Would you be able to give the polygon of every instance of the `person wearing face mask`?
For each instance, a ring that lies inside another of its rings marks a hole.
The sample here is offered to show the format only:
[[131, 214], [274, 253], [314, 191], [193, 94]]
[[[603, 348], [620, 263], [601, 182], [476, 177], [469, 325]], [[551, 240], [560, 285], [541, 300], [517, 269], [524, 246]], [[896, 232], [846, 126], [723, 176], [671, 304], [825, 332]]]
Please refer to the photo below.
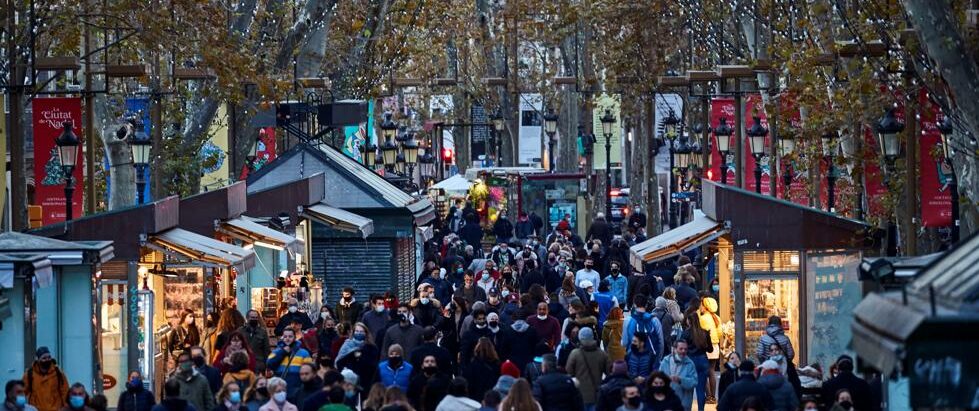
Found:
[[68, 401], [67, 394], [69, 386], [66, 376], [59, 368], [47, 347], [43, 346], [37, 349], [35, 353], [35, 360], [32, 365], [25, 373], [22, 379], [25, 383], [26, 398], [29, 404], [35, 407], [40, 411], [59, 411]]
[[617, 260], [610, 263], [610, 275], [605, 279], [609, 284], [610, 292], [616, 299], [619, 303], [624, 305], [627, 301], [627, 294], [629, 287], [629, 281], [621, 272], [621, 265]]
[[122, 392], [117, 403], [117, 411], [150, 411], [156, 403], [155, 398], [152, 392], [144, 388], [142, 377], [139, 371], [132, 371], [129, 375], [125, 387], [125, 391]]
[[470, 328], [464, 330], [461, 338], [459, 354], [460, 360], [460, 365], [464, 366], [468, 364], [472, 356], [475, 347], [479, 339], [483, 337], [490, 337], [492, 333], [489, 328], [487, 319], [488, 315], [485, 309], [481, 307], [475, 307], [471, 315], [472, 320]]
[[242, 390], [240, 385], [235, 382], [227, 382], [218, 393], [217, 398], [218, 405], [214, 408], [214, 411], [237, 411], [246, 409], [242, 400]]
[[486, 317], [487, 321], [487, 327], [491, 333], [487, 336], [493, 343], [495, 347], [499, 347], [503, 341], [503, 325], [498, 314], [495, 312], [489, 312]]
[[197, 326], [197, 316], [191, 309], [184, 309], [177, 320], [177, 323], [172, 325], [172, 330], [168, 336], [169, 346], [168, 348], [171, 353], [177, 354], [201, 343], [201, 338], [200, 331]]
[[518, 283], [514, 275], [512, 266], [507, 265], [503, 265], [501, 271], [500, 279], [496, 282], [497, 288], [507, 288], [512, 289], [517, 287]]
[[324, 386], [324, 383], [317, 373], [313, 364], [303, 364], [300, 368], [300, 380], [301, 384], [300, 388], [297, 392], [293, 401], [297, 408], [303, 409], [304, 405], [310, 397], [312, 397], [323, 390]]
[[393, 344], [388, 348], [386, 360], [380, 362], [378, 366], [378, 377], [380, 382], [386, 387], [398, 387], [403, 392], [407, 392], [409, 384], [409, 380], [413, 369], [412, 365], [404, 360], [404, 349], [398, 344]]
[[263, 376], [258, 376], [255, 381], [254, 384], [247, 388], [244, 394], [244, 403], [248, 411], [258, 411], [260, 407], [266, 403], [270, 398], [267, 387], [267, 379]]
[[323, 356], [332, 356], [333, 342], [341, 338], [336, 328], [336, 321], [331, 317], [327, 317], [321, 322], [321, 326], [316, 334], [317, 350], [318, 355]]
[[514, 227], [507, 217], [506, 210], [499, 210], [498, 217], [493, 225], [492, 230], [498, 242], [502, 245], [513, 238]]
[[36, 408], [28, 403], [27, 398], [24, 381], [20, 380], [10, 380], [6, 382], [5, 391], [4, 411], [37, 411]]
[[670, 386], [671, 382], [670, 376], [663, 372], [658, 371], [652, 373], [647, 380], [648, 383], [645, 395], [642, 401], [644, 411], [679, 411], [685, 409], [681, 399], [673, 390]]
[[408, 359], [415, 370], [423, 370], [424, 366], [423, 362], [428, 357], [433, 355], [442, 373], [451, 375], [452, 369], [452, 354], [446, 349], [437, 344], [438, 332], [434, 326], [425, 327], [423, 335], [424, 342], [409, 352]]
[[190, 351], [191, 357], [195, 371], [206, 378], [212, 393], [218, 392], [222, 385], [222, 379], [220, 371], [213, 367], [207, 364], [205, 357], [205, 352], [203, 348], [199, 347], [191, 347]]
[[355, 296], [355, 290], [351, 287], [345, 287], [341, 292], [341, 299], [335, 304], [334, 313], [338, 322], [346, 322], [352, 324], [358, 321], [361, 317], [363, 308], [363, 304], [357, 302]]
[[382, 352], [386, 352], [391, 345], [396, 344], [400, 345], [404, 349], [409, 351], [422, 343], [423, 339], [423, 327], [413, 323], [411, 319], [411, 309], [409, 305], [402, 303], [398, 308], [396, 318], [398, 322], [387, 329], [384, 334], [383, 344], [381, 346]]
[[470, 307], [477, 301], [485, 301], [487, 297], [486, 294], [486, 290], [482, 287], [475, 284], [474, 276], [472, 272], [465, 272], [463, 278], [462, 286], [456, 289], [453, 295], [454, 298], [463, 298]]
[[595, 263], [593, 258], [590, 257], [585, 259], [584, 268], [576, 272], [574, 280], [575, 282], [575, 286], [579, 288], [583, 288], [582, 283], [586, 281], [592, 284], [598, 284], [601, 280], [600, 274], [594, 270]]
[[757, 381], [766, 388], [772, 397], [777, 410], [797, 410], [799, 403], [799, 399], [796, 395], [791, 385], [779, 371], [779, 365], [770, 359], [762, 363], [760, 375]]
[[823, 383], [821, 399], [824, 401], [824, 409], [828, 409], [833, 406], [833, 402], [838, 400], [837, 395], [839, 391], [845, 389], [848, 393], [854, 409], [862, 411], [866, 410], [871, 411], [876, 411], [880, 410], [880, 405], [874, 401], [870, 385], [865, 380], [854, 374], [854, 363], [853, 358], [847, 355], [843, 355], [838, 358], [835, 365], [839, 373]]
[[366, 381], [373, 381], [377, 370], [377, 366], [379, 359], [379, 349], [375, 344], [369, 329], [364, 323], [358, 323], [353, 326], [353, 331], [350, 338], [346, 340], [340, 348], [336, 357], [336, 368], [349, 370], [358, 375], [361, 380]]
[[288, 392], [290, 387], [286, 381], [281, 378], [273, 377], [268, 380], [267, 385], [267, 389], [271, 397], [269, 401], [259, 408], [259, 411], [298, 411], [298, 408], [292, 403], [288, 401]]
[[640, 411], [644, 409], [641, 394], [638, 386], [634, 384], [629, 384], [622, 388], [621, 393], [621, 401], [622, 405], [615, 409], [615, 411]]
[[418, 298], [413, 298], [409, 304], [413, 315], [417, 324], [422, 327], [433, 326], [441, 315], [441, 301], [434, 296], [434, 289], [432, 285], [428, 283], [422, 283], [418, 288]]
[[281, 336], [283, 331], [288, 327], [298, 324], [303, 331], [314, 327], [314, 325], [307, 314], [299, 310], [298, 302], [295, 298], [291, 298], [288, 302], [287, 312], [280, 318], [276, 326], [275, 331], [276, 335]]
[[239, 331], [234, 331], [229, 335], [225, 344], [213, 358], [212, 365], [218, 369], [223, 376], [232, 369], [232, 357], [235, 353], [242, 352], [247, 356], [246, 368], [250, 370], [254, 370], [256, 365], [255, 355], [252, 353], [244, 335]]
[[719, 379], [719, 383], [716, 398], [720, 399], [723, 395], [729, 386], [737, 380], [741, 358], [740, 354], [736, 352], [732, 352], [728, 354], [726, 361], [723, 366], [723, 370]]
[[[290, 391], [290, 398], [295, 398], [295, 394], [301, 389], [300, 368], [303, 364], [312, 363], [312, 358], [308, 351], [302, 347], [300, 342], [296, 338], [295, 330], [288, 328], [283, 331], [281, 339], [276, 348], [269, 357], [267, 361], [267, 365], [268, 369], [272, 370], [276, 376], [285, 380], [288, 384], [288, 388]], [[272, 392], [271, 383], [270, 386], [270, 392]]]
[[765, 387], [757, 382], [754, 374], [755, 366], [753, 362], [747, 359], [742, 361], [739, 366], [739, 376], [737, 381], [726, 389], [720, 398], [717, 405], [717, 411], [738, 411], [748, 398], [753, 397], [764, 404], [764, 409], [769, 410], [775, 410], [775, 405], [772, 396]]
[[479, 287], [488, 295], [490, 291], [496, 287], [496, 280], [499, 276], [499, 273], [494, 268], [492, 261], [488, 261], [486, 268], [482, 270], [478, 276], [477, 286]]
[[177, 369], [173, 376], [179, 385], [179, 397], [186, 400], [198, 410], [210, 410], [215, 406], [213, 392], [206, 377], [202, 375], [195, 369], [193, 360], [190, 352], [184, 352], [177, 357]]
[[420, 363], [420, 367], [410, 381], [407, 395], [412, 405], [419, 410], [434, 410], [447, 393], [448, 387], [451, 380], [451, 375], [440, 370], [439, 364], [434, 355], [426, 355]]
[[371, 295], [370, 310], [364, 311], [360, 320], [366, 325], [372, 335], [379, 340], [383, 338], [383, 334], [387, 327], [390, 326], [391, 317], [389, 312], [385, 305], [383, 295], [377, 294]]
[[547, 303], [542, 302], [537, 304], [536, 315], [527, 318], [526, 322], [536, 331], [541, 340], [548, 344], [548, 346], [552, 348], [556, 347], [559, 342], [561, 337], [560, 324], [557, 319], [549, 314], [549, 307]]
[[261, 373], [265, 368], [265, 362], [271, 350], [268, 333], [260, 313], [256, 310], [249, 310], [246, 317], [246, 323], [238, 330], [244, 335], [253, 355], [256, 365], [255, 371]]
[[181, 385], [177, 377], [173, 376], [164, 383], [163, 390], [164, 395], [160, 403], [154, 406], [151, 411], [199, 411], [196, 406], [181, 395]]
[[238, 351], [230, 356], [231, 364], [223, 377], [222, 382], [225, 386], [228, 382], [233, 382], [237, 383], [239, 387], [249, 387], [253, 385], [256, 379], [256, 375], [252, 370], [248, 368], [248, 358], [246, 353]]

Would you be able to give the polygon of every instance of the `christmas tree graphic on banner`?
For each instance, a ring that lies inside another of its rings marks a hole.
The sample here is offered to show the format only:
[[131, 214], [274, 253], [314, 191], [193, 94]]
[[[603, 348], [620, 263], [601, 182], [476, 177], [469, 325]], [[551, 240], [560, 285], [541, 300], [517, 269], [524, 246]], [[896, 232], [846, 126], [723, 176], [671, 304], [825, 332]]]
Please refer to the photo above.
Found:
[[45, 176], [42, 180], [41, 184], [45, 186], [52, 186], [63, 185], [65, 182], [65, 174], [61, 166], [60, 157], [56, 148], [52, 148], [50, 152], [50, 156], [44, 167]]

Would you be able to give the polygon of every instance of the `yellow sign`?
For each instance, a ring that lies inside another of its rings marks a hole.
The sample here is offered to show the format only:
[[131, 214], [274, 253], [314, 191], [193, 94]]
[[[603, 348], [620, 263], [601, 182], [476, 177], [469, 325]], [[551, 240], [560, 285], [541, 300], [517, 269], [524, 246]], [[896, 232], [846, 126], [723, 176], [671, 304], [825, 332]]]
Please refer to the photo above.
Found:
[[229, 150], [229, 138], [228, 117], [226, 112], [225, 105], [221, 104], [218, 109], [208, 131], [209, 139], [201, 149], [199, 156], [202, 168], [202, 176], [200, 182], [200, 192], [222, 187], [230, 183]]

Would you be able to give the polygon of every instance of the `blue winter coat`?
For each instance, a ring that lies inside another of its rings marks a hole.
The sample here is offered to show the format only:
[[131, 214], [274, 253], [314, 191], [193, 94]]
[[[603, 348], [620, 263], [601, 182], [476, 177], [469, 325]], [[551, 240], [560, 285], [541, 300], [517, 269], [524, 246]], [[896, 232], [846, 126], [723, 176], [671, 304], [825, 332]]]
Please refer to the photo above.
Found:
[[686, 356], [681, 360], [675, 361], [676, 357], [672, 355], [664, 357], [660, 365], [660, 370], [670, 376], [676, 375], [680, 377], [680, 381], [671, 383], [672, 389], [680, 398], [685, 409], [691, 409], [694, 391], [697, 384], [697, 374], [695, 365], [691, 359]]
[[656, 361], [663, 357], [664, 350], [663, 331], [662, 327], [658, 319], [651, 313], [645, 313], [633, 312], [629, 319], [622, 336], [622, 346], [627, 347], [627, 351], [631, 351], [631, 342], [636, 331], [642, 331], [646, 332], [648, 336], [647, 343], [647, 348], [652, 348]]
[[605, 279], [609, 282], [611, 295], [612, 294], [618, 301], [620, 305], [624, 305], [627, 301], [627, 294], [629, 285], [628, 280], [623, 274], [618, 276], [610, 276]]
[[647, 349], [640, 353], [636, 351], [633, 351], [628, 354], [625, 359], [627, 363], [629, 376], [633, 378], [638, 377], [647, 378], [652, 372], [656, 370], [654, 367], [658, 367], [658, 364], [654, 360], [651, 351]]
[[398, 386], [403, 392], [407, 393], [413, 368], [411, 364], [407, 362], [402, 362], [402, 366], [397, 369], [392, 369], [389, 364], [388, 360], [384, 360], [378, 365], [380, 381], [385, 387]]

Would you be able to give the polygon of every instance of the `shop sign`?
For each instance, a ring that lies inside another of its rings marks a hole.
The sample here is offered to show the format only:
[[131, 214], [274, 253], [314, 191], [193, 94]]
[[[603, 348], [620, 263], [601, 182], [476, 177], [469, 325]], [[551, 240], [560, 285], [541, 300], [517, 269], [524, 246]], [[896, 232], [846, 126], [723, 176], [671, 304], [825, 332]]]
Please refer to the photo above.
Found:
[[111, 375], [107, 374], [103, 374], [102, 379], [103, 377], [103, 390], [109, 390], [115, 387], [118, 383], [116, 378]]
[[559, 188], [555, 189], [551, 189], [545, 190], [545, 198], [548, 200], [555, 200], [564, 199], [566, 194], [566, 190]]
[[[919, 341], [911, 343], [907, 360], [911, 398], [911, 408], [947, 409], [979, 409], [979, 352], [975, 348], [978, 341], [969, 342], [957, 338], [953, 339]], [[975, 327], [974, 323], [964, 327]]]

